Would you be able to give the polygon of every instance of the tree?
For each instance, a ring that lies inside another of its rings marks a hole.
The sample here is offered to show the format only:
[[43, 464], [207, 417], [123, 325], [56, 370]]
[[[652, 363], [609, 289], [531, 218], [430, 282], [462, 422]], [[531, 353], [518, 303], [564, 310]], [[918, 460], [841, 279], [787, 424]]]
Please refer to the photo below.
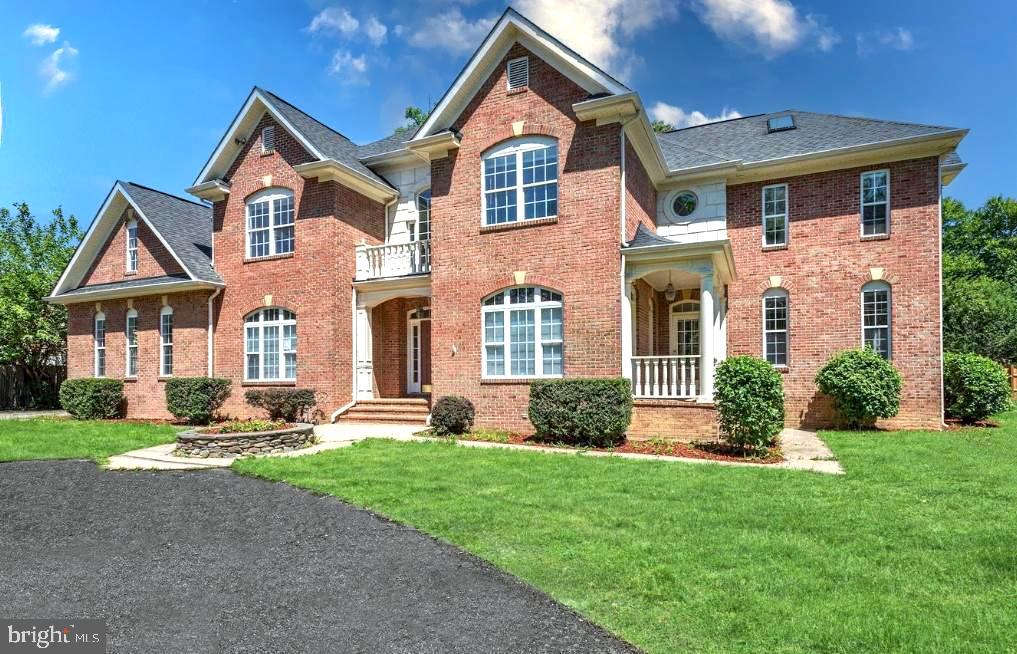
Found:
[[944, 309], [944, 348], [951, 352], [979, 354], [1003, 363], [1017, 363], [1017, 243], [1017, 200], [998, 196], [989, 199], [983, 207], [972, 212], [957, 200], [946, 198], [943, 203], [943, 287]]
[[662, 120], [654, 120], [651, 124], [653, 131], [659, 133], [663, 133], [672, 131], [675, 129], [673, 125]]
[[405, 111], [404, 117], [408, 122], [407, 124], [396, 128], [394, 133], [401, 134], [418, 128], [425, 123], [429, 116], [430, 112], [415, 106], [408, 106]]
[[0, 363], [12, 364], [22, 368], [29, 379], [38, 380], [41, 366], [57, 361], [64, 362], [66, 355], [67, 314], [65, 307], [46, 303], [43, 298], [49, 294], [68, 263], [82, 234], [74, 216], [65, 217], [59, 207], [53, 211], [53, 219], [44, 226], [33, 216], [27, 204], [14, 204], [15, 212], [0, 207]]

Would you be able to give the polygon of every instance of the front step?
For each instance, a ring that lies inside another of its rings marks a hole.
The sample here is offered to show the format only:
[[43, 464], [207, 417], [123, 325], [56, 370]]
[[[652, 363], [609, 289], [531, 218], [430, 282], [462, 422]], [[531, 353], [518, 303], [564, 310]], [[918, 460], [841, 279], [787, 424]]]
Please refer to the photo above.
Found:
[[339, 417], [338, 422], [363, 422], [396, 423], [425, 424], [428, 414], [383, 413], [373, 412], [358, 412], [356, 413], [346, 413]]
[[429, 403], [426, 398], [378, 398], [367, 400], [361, 400], [339, 417], [337, 421], [376, 422], [425, 424], [430, 411]]

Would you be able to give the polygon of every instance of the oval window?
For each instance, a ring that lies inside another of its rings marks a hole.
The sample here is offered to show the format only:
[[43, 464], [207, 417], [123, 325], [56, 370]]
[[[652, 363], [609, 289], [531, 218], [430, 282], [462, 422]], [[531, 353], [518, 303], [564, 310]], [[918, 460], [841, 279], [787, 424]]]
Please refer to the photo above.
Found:
[[674, 198], [672, 205], [673, 213], [680, 217], [686, 217], [692, 214], [696, 209], [698, 202], [697, 196], [692, 191], [680, 191]]

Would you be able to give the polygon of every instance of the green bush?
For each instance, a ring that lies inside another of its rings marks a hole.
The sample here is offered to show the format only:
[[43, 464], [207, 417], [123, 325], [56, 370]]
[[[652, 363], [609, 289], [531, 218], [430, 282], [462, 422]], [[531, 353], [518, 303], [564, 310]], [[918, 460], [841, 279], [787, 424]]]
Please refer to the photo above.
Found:
[[124, 405], [124, 385], [122, 380], [97, 378], [81, 378], [64, 381], [59, 390], [60, 405], [73, 417], [80, 420], [117, 418], [121, 416]]
[[314, 391], [307, 389], [274, 388], [248, 390], [245, 394], [245, 401], [251, 406], [266, 410], [271, 420], [283, 420], [287, 422], [306, 421], [310, 420], [309, 411], [316, 403]]
[[572, 379], [537, 380], [530, 383], [529, 417], [536, 430], [538, 438], [555, 442], [594, 447], [608, 447], [616, 445], [623, 441], [625, 432], [631, 421], [633, 403], [630, 382], [623, 378], [603, 378], [591, 379], [576, 378]]
[[475, 408], [471, 401], [463, 397], [457, 396], [443, 396], [436, 401], [431, 410], [431, 427], [435, 434], [441, 436], [459, 435], [468, 432], [474, 424], [475, 414]]
[[768, 446], [784, 426], [784, 400], [781, 374], [767, 361], [751, 356], [735, 356], [722, 361], [716, 368], [714, 400], [717, 408], [722, 433], [726, 441], [743, 448], [755, 449]]
[[869, 348], [862, 350], [846, 350], [832, 357], [818, 372], [815, 379], [820, 391], [833, 399], [835, 407], [849, 428], [871, 427], [877, 418], [887, 418], [898, 415], [902, 383], [901, 376], [891, 363]]
[[983, 420], [992, 415], [1006, 410], [1010, 405], [1010, 392], [1008, 375], [1004, 368], [986, 357], [974, 354], [944, 353], [944, 392], [947, 417], [956, 418], [968, 424]]
[[177, 418], [192, 424], [207, 424], [216, 414], [230, 394], [231, 386], [230, 380], [218, 378], [196, 377], [175, 377], [165, 381], [165, 391], [168, 410]]

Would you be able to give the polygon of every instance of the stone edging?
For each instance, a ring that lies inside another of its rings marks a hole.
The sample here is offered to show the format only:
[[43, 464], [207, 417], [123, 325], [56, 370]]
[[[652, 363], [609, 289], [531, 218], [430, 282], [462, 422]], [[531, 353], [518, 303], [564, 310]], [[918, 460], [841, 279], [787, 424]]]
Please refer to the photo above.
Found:
[[224, 458], [283, 452], [305, 448], [313, 444], [315, 440], [312, 423], [298, 423], [295, 427], [269, 431], [221, 434], [209, 433], [201, 433], [197, 430], [188, 430], [176, 435], [177, 446], [174, 452], [175, 456], [194, 458]]

